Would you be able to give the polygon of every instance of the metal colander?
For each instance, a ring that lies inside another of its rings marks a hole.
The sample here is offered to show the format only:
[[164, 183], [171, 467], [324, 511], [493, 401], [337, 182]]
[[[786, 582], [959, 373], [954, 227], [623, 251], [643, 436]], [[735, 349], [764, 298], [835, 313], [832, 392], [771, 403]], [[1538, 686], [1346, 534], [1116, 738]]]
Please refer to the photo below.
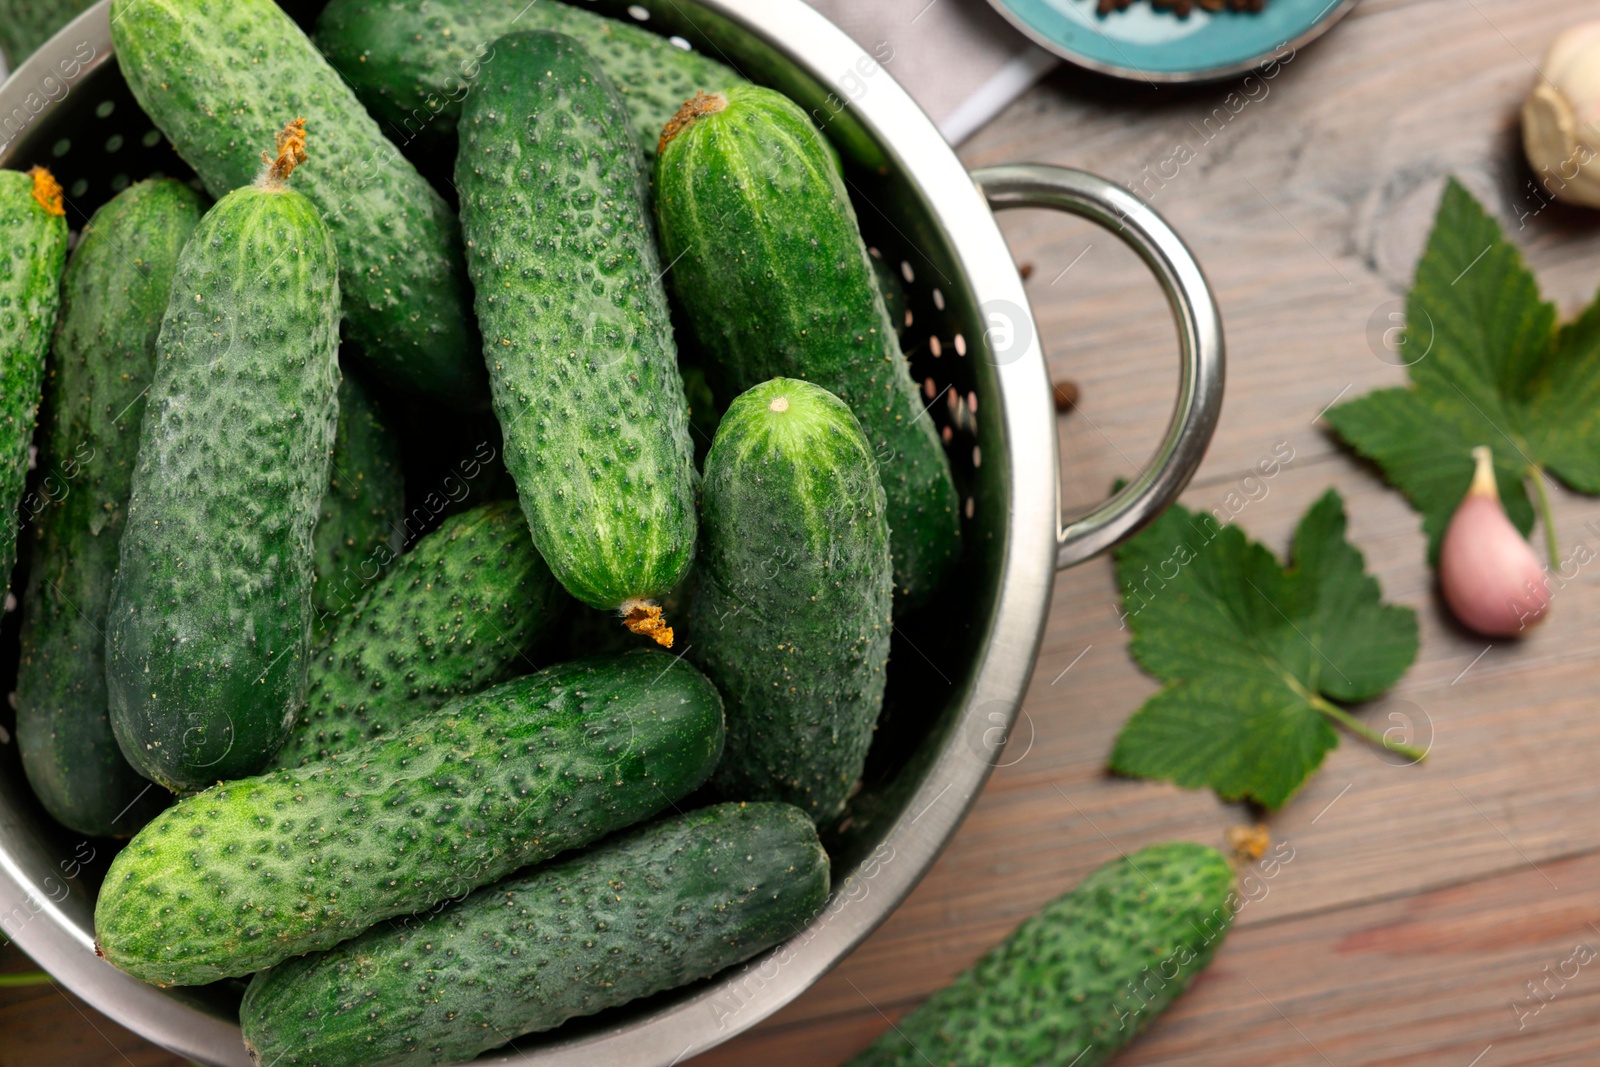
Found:
[[[1179, 239], [1136, 197], [1098, 178], [1049, 166], [1002, 167], [969, 176], [926, 117], [871, 57], [800, 0], [602, 0], [593, 6], [682, 40], [800, 101], [839, 149], [864, 235], [903, 291], [895, 310], [915, 380], [952, 461], [962, 501], [964, 553], [956, 575], [933, 605], [896, 625], [886, 706], [860, 791], [825, 837], [833, 862], [834, 891], [826, 908], [784, 945], [707, 981], [517, 1040], [497, 1063], [663, 1065], [679, 1062], [757, 1023], [797, 996], [881, 923], [931, 866], [999, 758], [1037, 654], [1055, 568], [1080, 561], [1128, 536], [1175, 499], [1202, 456], [1221, 404], [1221, 326], [1201, 272]], [[1172, 423], [1149, 468], [1102, 508], [1062, 529], [1058, 521], [1055, 424], [1045, 366], [1023, 288], [985, 200], [996, 206], [1051, 206], [1095, 219], [1132, 244], [1163, 282], [1180, 328], [1180, 389]], [[181, 1054], [212, 1064], [247, 1065], [234, 1014], [242, 984], [159, 991], [113, 969], [93, 954], [92, 917], [94, 894], [116, 842], [81, 840], [49, 819], [28, 791], [13, 744], [0, 744], [0, 928], [60, 981], [117, 1022]], [[66, 189], [68, 222], [78, 229], [99, 205], [133, 181], [159, 175], [188, 180], [192, 174], [132, 98], [111, 55], [107, 0], [102, 0], [22, 65], [0, 91], [0, 166], [47, 165]], [[16, 663], [16, 611], [0, 627], [0, 683], [10, 689]]]

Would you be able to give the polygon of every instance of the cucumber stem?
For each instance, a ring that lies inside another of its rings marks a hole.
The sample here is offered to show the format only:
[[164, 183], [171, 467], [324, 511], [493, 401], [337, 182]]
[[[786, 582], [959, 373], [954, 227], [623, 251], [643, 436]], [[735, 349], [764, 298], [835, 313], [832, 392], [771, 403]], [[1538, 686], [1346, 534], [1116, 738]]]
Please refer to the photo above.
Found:
[[623, 604], [620, 609], [624, 626], [631, 632], [652, 638], [657, 644], [670, 649], [674, 641], [674, 630], [664, 621], [662, 607], [648, 600], [633, 600]]
[[268, 166], [257, 184], [262, 188], [272, 190], [281, 189], [296, 167], [308, 159], [305, 147], [305, 118], [297, 118], [290, 121], [276, 136], [277, 155], [275, 159], [266, 152], [262, 152], [262, 162]]
[[1540, 519], [1544, 529], [1549, 569], [1554, 570], [1559, 568], [1559, 551], [1553, 516], [1553, 511], [1545, 484], [1543, 468], [1537, 464], [1529, 464], [1526, 473], [1533, 483]]
[[36, 166], [27, 171], [33, 181], [32, 196], [49, 215], [64, 216], [63, 192], [61, 187], [49, 170]]
[[1392, 741], [1343, 709], [1319, 696], [1311, 695], [1310, 702], [1317, 710], [1363, 739], [1418, 763], [1426, 758], [1427, 751], [1400, 742]]
[[694, 96], [683, 104], [678, 111], [664, 126], [658, 144], [658, 154], [663, 153], [670, 142], [681, 132], [700, 118], [724, 110], [728, 105], [728, 98], [723, 92], [707, 93], [699, 90]]

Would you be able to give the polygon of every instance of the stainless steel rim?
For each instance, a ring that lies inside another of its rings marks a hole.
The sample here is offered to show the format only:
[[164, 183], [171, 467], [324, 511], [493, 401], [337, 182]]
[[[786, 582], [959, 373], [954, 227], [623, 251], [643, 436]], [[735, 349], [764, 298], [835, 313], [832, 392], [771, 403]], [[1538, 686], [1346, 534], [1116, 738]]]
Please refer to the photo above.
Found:
[[1173, 417], [1154, 456], [1140, 473], [1102, 506], [1058, 530], [1057, 569], [1064, 569], [1092, 557], [1131, 537], [1177, 499], [1203, 458], [1220, 415], [1225, 373], [1224, 339], [1220, 314], [1200, 267], [1188, 248], [1161, 216], [1128, 190], [1083, 171], [1055, 166], [1032, 164], [987, 167], [971, 175], [994, 209], [1033, 207], [1057, 209], [1088, 219], [1118, 236], [1141, 257], [1160, 281], [1179, 329], [1180, 381]]

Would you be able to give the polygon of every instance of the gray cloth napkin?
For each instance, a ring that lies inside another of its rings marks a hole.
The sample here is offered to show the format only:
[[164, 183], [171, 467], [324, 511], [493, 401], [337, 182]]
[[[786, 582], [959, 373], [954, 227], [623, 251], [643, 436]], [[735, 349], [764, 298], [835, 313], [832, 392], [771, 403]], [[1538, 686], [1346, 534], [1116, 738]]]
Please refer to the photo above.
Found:
[[1010, 25], [984, 0], [807, 0], [872, 54], [890, 57], [880, 62], [932, 118], [950, 144], [958, 144], [986, 123], [1061, 60], [1030, 42]]

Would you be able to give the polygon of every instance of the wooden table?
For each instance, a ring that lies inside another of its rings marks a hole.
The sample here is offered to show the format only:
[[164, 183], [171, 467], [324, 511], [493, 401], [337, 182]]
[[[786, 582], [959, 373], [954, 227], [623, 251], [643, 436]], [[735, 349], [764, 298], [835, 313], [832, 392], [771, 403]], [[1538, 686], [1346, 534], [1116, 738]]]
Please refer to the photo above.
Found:
[[[1185, 89], [1114, 83], [1064, 71], [1023, 98], [962, 150], [970, 166], [1032, 159], [1080, 166], [1140, 188], [1190, 242], [1213, 282], [1227, 321], [1230, 363], [1225, 413], [1210, 455], [1184, 500], [1199, 509], [1245, 500], [1236, 522], [1280, 551], [1301, 512], [1330, 485], [1347, 498], [1351, 534], [1390, 598], [1419, 610], [1423, 651], [1394, 691], [1363, 714], [1386, 727], [1409, 717], [1433, 751], [1423, 766], [1397, 766], [1348, 736], [1303, 793], [1267, 824], [1295, 855], [1272, 879], [1261, 879], [1212, 968], [1117, 1063], [1310, 1067], [1385, 1064], [1497, 1067], [1600, 1063], [1600, 958], [1576, 971], [1568, 959], [1600, 956], [1600, 834], [1599, 567], [1586, 569], [1558, 595], [1550, 622], [1522, 644], [1488, 643], [1458, 631], [1439, 613], [1415, 513], [1329, 438], [1316, 416], [1335, 400], [1403, 379], [1368, 348], [1368, 322], [1404, 293], [1446, 175], [1456, 174], [1505, 220], [1553, 299], [1570, 315], [1600, 284], [1600, 214], [1539, 205], [1518, 147], [1518, 109], [1546, 46], [1563, 25], [1600, 15], [1597, 0], [1366, 0], [1346, 21], [1267, 80]], [[1204, 793], [1109, 777], [1103, 767], [1118, 726], [1157, 686], [1128, 660], [1109, 563], [1099, 559], [1058, 577], [1043, 650], [1014, 747], [950, 848], [907, 902], [856, 954], [774, 1019], [692, 1063], [699, 1067], [816, 1067], [843, 1061], [1051, 898], [1121, 851], [1180, 837], [1217, 845], [1253, 813]], [[1174, 343], [1163, 302], [1138, 262], [1105, 234], [1042, 212], [1004, 216], [1019, 261], [1035, 264], [1029, 288], [1054, 371], [1081, 385], [1081, 411], [1061, 420], [1065, 500], [1082, 510], [1147, 456], [1169, 412]], [[50, 988], [0, 991], [0, 1065], [167, 1064], [177, 1062]], [[1562, 546], [1600, 548], [1600, 502], [1556, 492]], [[1288, 446], [1294, 461], [1272, 480], [1244, 482], [1256, 461]], [[1159, 177], [1181, 143], [1194, 155], [1170, 180]]]

